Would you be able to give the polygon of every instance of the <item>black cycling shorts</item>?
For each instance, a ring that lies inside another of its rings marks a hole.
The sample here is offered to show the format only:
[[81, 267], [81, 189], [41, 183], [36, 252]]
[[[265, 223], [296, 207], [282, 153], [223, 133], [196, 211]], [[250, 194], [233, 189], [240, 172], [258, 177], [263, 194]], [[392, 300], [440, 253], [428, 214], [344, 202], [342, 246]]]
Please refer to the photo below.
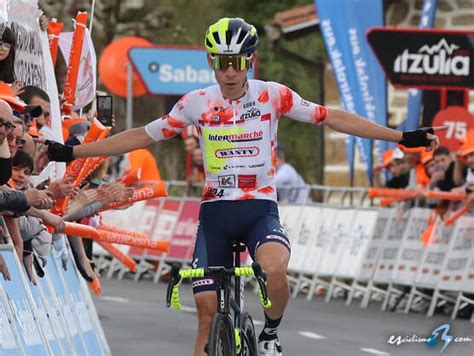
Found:
[[[254, 200], [209, 202], [201, 204], [198, 228], [193, 257], [193, 268], [205, 268], [209, 266], [222, 266], [229, 268], [233, 266], [232, 241], [242, 242], [246, 245], [250, 255], [254, 261], [258, 247], [268, 242], [276, 242], [282, 244], [291, 252], [290, 244], [285, 230], [280, 223], [277, 204], [269, 200]], [[205, 291], [212, 291], [216, 289], [216, 282], [211, 278], [193, 279], [193, 292], [197, 293]]]

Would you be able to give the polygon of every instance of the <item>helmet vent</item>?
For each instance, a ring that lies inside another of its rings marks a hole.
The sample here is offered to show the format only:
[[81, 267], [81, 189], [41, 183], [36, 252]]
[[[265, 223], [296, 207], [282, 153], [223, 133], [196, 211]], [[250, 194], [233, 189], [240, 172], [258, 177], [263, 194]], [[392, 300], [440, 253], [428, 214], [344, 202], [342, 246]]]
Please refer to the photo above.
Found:
[[250, 47], [255, 45], [256, 43], [257, 38], [256, 37], [252, 37], [249, 42], [248, 45]]
[[240, 31], [240, 32], [237, 42], [239, 44], [241, 43], [247, 34], [248, 33], [244, 31]]
[[226, 31], [226, 43], [228, 47], [231, 44], [232, 32], [230, 31]]
[[212, 48], [213, 45], [211, 43], [207, 37], [206, 40], [206, 46], [210, 48]]
[[219, 44], [221, 44], [219, 36], [217, 32], [213, 32], [212, 34], [216, 43]]

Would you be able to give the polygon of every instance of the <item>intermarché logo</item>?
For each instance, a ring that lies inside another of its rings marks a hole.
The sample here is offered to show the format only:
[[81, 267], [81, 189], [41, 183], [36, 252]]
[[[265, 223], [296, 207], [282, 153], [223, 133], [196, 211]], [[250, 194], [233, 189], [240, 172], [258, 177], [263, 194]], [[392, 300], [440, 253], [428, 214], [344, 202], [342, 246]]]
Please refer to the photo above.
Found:
[[391, 335], [387, 342], [388, 344], [400, 346], [401, 344], [410, 343], [420, 343], [425, 344], [430, 348], [434, 349], [438, 344], [441, 348], [440, 353], [441, 353], [452, 343], [468, 343], [473, 341], [470, 337], [455, 337], [449, 334], [450, 326], [447, 322], [435, 328], [432, 332], [430, 336], [425, 337], [421, 337], [415, 334], [411, 335], [412, 336]]

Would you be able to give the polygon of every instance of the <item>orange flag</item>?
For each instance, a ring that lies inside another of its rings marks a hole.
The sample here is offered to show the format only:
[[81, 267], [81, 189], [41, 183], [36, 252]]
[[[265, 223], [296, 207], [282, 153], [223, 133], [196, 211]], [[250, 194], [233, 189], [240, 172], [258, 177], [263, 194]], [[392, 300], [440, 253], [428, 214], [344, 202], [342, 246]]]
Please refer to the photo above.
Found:
[[133, 272], [137, 272], [137, 267], [136, 263], [133, 259], [111, 244], [103, 241], [97, 241], [97, 243], [101, 246], [107, 251], [115, 258], [131, 271]]

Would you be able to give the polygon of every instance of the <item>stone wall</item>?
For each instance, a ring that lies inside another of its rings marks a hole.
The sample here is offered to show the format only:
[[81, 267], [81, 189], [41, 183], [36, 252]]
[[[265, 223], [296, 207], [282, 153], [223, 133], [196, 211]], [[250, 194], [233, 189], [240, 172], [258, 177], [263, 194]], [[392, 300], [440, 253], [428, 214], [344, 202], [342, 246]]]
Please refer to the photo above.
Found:
[[[345, 136], [326, 128], [325, 137], [325, 175], [324, 184], [334, 186], [349, 186], [349, 172], [346, 158], [345, 145]], [[470, 0], [438, 0], [435, 25], [436, 28], [462, 29], [474, 29], [474, 2]], [[410, 27], [418, 27], [423, 0], [386, 0], [385, 5], [387, 26]], [[388, 87], [389, 117], [389, 124], [396, 127], [405, 119], [408, 90], [395, 89], [390, 83]], [[332, 74], [332, 67], [328, 64], [325, 75], [325, 103], [329, 106], [339, 106], [339, 101], [337, 85]], [[363, 164], [356, 156], [355, 186], [368, 186], [368, 182]], [[474, 92], [470, 92], [469, 110], [474, 113]]]

